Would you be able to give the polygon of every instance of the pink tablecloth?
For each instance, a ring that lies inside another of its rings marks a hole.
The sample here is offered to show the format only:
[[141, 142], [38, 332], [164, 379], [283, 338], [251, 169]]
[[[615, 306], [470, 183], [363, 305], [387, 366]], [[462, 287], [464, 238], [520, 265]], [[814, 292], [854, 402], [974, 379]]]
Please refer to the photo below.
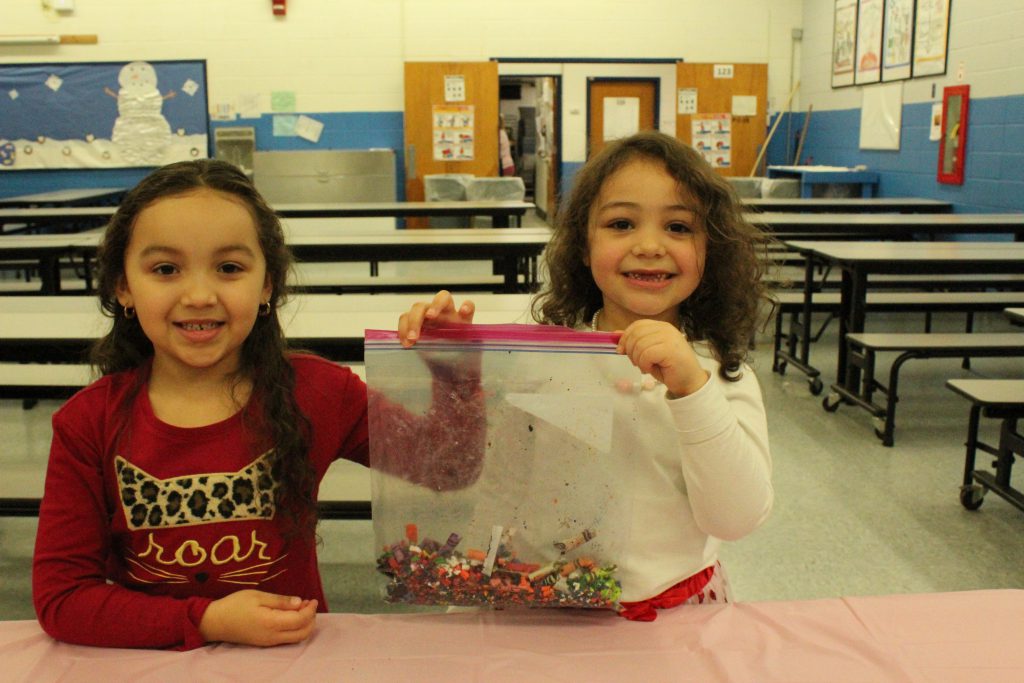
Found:
[[300, 681], [310, 683], [327, 680], [384, 681], [573, 681], [577, 680], [799, 682], [976, 681], [1018, 683], [1024, 680], [1024, 589], [688, 607], [665, 612], [653, 623], [628, 622], [606, 613], [550, 611], [399, 615], [321, 614], [315, 636], [305, 644], [266, 649], [219, 645], [184, 653], [89, 648], [53, 642], [31, 621], [0, 622], [0, 679], [7, 681]]

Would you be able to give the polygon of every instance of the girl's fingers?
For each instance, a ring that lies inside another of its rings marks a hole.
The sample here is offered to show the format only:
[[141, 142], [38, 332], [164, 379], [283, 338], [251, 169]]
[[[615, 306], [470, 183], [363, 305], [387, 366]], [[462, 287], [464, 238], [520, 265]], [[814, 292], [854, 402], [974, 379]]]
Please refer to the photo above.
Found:
[[442, 290], [434, 296], [430, 302], [420, 302], [413, 305], [408, 312], [404, 313], [400, 316], [397, 330], [399, 339], [403, 346], [407, 348], [412, 346], [420, 336], [424, 324], [429, 321], [455, 320], [471, 323], [475, 310], [475, 306], [472, 301], [466, 300], [457, 310], [452, 294], [446, 290]]
[[294, 629], [284, 630], [276, 632], [273, 645], [291, 644], [301, 642], [310, 636], [315, 626], [315, 619], [311, 619], [300, 627]]
[[400, 340], [404, 346], [410, 346], [419, 336], [426, 313], [429, 305], [422, 303], [416, 303], [408, 312], [401, 315], [399, 319], [398, 334]]
[[443, 313], [454, 311], [454, 301], [451, 293], [446, 290], [441, 290], [435, 296], [426, 311], [426, 317], [430, 319], [435, 319]]
[[304, 599], [297, 596], [292, 596], [256, 591], [258, 601], [261, 606], [279, 610], [297, 610], [301, 608]]
[[271, 616], [274, 630], [291, 630], [303, 627], [307, 622], [315, 617], [318, 601], [313, 599], [285, 598], [281, 601], [263, 605], [272, 609]]

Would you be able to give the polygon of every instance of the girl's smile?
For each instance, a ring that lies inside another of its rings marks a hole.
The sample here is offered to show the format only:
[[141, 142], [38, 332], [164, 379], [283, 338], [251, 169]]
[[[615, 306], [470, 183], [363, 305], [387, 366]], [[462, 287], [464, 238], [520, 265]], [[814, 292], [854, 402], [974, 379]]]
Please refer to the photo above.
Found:
[[625, 273], [626, 277], [633, 281], [633, 284], [640, 287], [657, 288], [668, 285], [671, 278], [675, 277], [674, 273], [670, 273], [659, 271], [646, 271], [638, 270]]
[[181, 321], [174, 324], [181, 329], [184, 336], [193, 343], [203, 343], [211, 340], [215, 338], [225, 323], [217, 321]]

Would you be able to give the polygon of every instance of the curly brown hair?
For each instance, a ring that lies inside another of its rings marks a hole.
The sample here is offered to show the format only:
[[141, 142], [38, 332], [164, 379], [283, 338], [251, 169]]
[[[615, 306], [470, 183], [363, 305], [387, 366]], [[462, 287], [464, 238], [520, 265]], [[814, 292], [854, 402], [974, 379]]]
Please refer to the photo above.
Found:
[[738, 380], [740, 367], [748, 356], [750, 343], [759, 324], [763, 302], [771, 303], [763, 280], [764, 260], [757, 253], [768, 244], [769, 238], [743, 218], [742, 205], [730, 184], [720, 175], [693, 148], [666, 134], [649, 130], [612, 142], [587, 162], [575, 177], [573, 187], [557, 213], [553, 236], [546, 249], [547, 283], [534, 300], [532, 315], [537, 322], [577, 327], [586, 322], [603, 304], [603, 296], [586, 264], [591, 209], [607, 179], [631, 160], [648, 159], [663, 164], [665, 171], [700, 204], [697, 208], [707, 238], [705, 268], [698, 288], [678, 306], [682, 328], [688, 338], [707, 341], [725, 379]]
[[[142, 366], [153, 356], [154, 348], [135, 317], [127, 318], [115, 292], [125, 276], [125, 255], [139, 214], [156, 201], [205, 188], [228, 194], [246, 206], [252, 217], [265, 261], [271, 292], [269, 315], [260, 315], [241, 348], [240, 363], [233, 381], [237, 384], [247, 380], [252, 383], [252, 396], [243, 415], [255, 443], [273, 444], [275, 450], [273, 472], [277, 485], [278, 508], [283, 514], [288, 535], [315, 529], [314, 471], [308, 456], [310, 424], [294, 398], [295, 375], [277, 310], [287, 297], [287, 276], [293, 260], [277, 216], [244, 173], [228, 162], [207, 159], [174, 163], [157, 169], [126, 194], [108, 225], [98, 254], [97, 289], [102, 309], [113, 321], [109, 332], [95, 342], [90, 351], [90, 361], [104, 375]], [[121, 407], [123, 436], [130, 399]], [[140, 390], [143, 376], [132, 397]]]

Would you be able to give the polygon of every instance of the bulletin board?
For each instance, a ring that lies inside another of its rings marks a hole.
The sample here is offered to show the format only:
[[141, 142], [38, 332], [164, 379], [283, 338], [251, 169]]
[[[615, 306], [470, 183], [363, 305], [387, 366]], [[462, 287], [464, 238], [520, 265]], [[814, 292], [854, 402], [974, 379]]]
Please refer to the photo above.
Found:
[[[704, 64], [677, 62], [677, 114], [676, 131], [679, 139], [695, 147], [711, 146], [701, 151], [722, 176], [747, 176], [754, 164], [760, 147], [765, 142], [767, 114], [767, 64]], [[702, 132], [711, 128], [712, 122], [715, 136], [707, 136]]]
[[0, 171], [84, 168], [153, 167], [176, 161], [209, 157], [209, 132], [205, 60], [66, 63], [0, 64]]

